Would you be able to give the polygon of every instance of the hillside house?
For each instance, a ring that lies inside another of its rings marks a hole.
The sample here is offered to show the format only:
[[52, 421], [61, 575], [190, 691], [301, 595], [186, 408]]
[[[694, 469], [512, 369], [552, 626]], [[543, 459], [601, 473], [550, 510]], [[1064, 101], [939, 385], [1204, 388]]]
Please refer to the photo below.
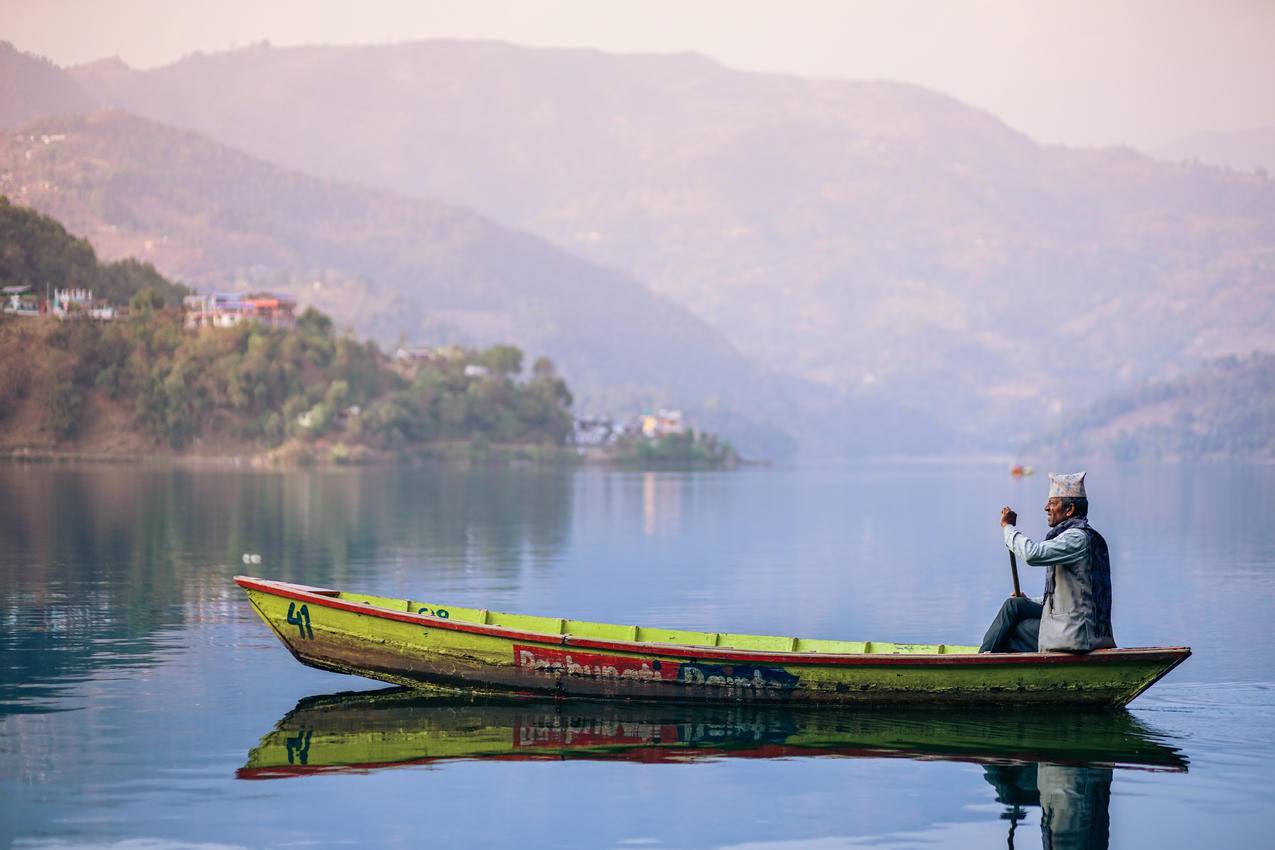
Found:
[[432, 363], [434, 359], [433, 350], [427, 347], [413, 346], [399, 346], [395, 352], [395, 359], [400, 362], [413, 364], [420, 363]]
[[574, 444], [580, 447], [602, 447], [614, 445], [618, 440], [620, 433], [613, 420], [608, 417], [593, 415], [587, 415], [575, 420], [574, 425], [573, 438]]
[[269, 293], [212, 293], [212, 294], [186, 296], [183, 300], [186, 329], [195, 329], [210, 327], [233, 327], [245, 321], [254, 321], [271, 327], [292, 328], [295, 324], [295, 301]]
[[682, 412], [678, 410], [661, 409], [652, 415], [642, 415], [641, 420], [641, 430], [643, 435], [648, 438], [653, 438], [685, 433], [687, 427]]
[[445, 345], [436, 347], [418, 346], [401, 346], [396, 349], [395, 358], [401, 362], [411, 364], [421, 364], [440, 363], [465, 359], [468, 353], [464, 348], [454, 345]]
[[117, 308], [109, 303], [95, 299], [91, 290], [79, 288], [55, 289], [48, 309], [51, 314], [60, 318], [66, 318], [77, 315], [86, 315], [90, 318], [109, 321], [118, 318]]
[[0, 300], [3, 306], [3, 313], [22, 316], [37, 316], [41, 314], [41, 300], [37, 294], [31, 291], [31, 287], [24, 285], [13, 285], [0, 288]]

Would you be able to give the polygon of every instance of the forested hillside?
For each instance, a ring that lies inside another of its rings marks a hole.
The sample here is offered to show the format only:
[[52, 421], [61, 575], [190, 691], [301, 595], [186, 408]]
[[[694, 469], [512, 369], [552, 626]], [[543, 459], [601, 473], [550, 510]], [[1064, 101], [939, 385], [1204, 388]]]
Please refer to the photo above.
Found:
[[4, 248], [0, 277], [22, 281], [29, 268], [55, 276], [72, 275], [66, 282], [93, 288], [104, 282], [119, 296], [130, 294], [126, 319], [107, 322], [88, 319], [0, 315], [0, 450], [141, 455], [175, 453], [250, 455], [272, 450], [285, 459], [350, 462], [373, 457], [430, 455], [460, 441], [466, 456], [514, 446], [546, 458], [566, 443], [572, 428], [570, 391], [548, 359], [539, 358], [525, 375], [522, 351], [504, 344], [481, 350], [455, 349], [427, 358], [396, 364], [373, 344], [336, 331], [330, 318], [308, 308], [291, 328], [271, 327], [249, 320], [230, 328], [186, 329], [182, 311], [165, 305], [164, 295], [177, 296], [184, 290], [141, 264], [98, 265], [92, 249], [44, 216], [6, 202], [0, 206], [0, 235]]
[[[353, 462], [394, 455], [429, 456], [446, 443], [464, 442], [462, 454], [491, 452], [504, 445], [561, 448], [571, 432], [570, 393], [547, 359], [538, 360], [529, 379], [520, 380], [522, 352], [509, 346], [471, 352], [411, 369], [397, 368], [372, 344], [334, 333], [331, 320], [311, 308], [301, 316], [295, 329], [273, 329], [252, 322], [225, 329], [184, 330], [180, 313], [167, 312], [148, 289], [133, 298], [128, 319], [108, 324], [88, 319], [0, 318], [0, 429], [0, 449], [133, 456], [176, 453], [251, 456], [277, 448], [281, 460]], [[553, 458], [537, 448], [530, 457]]]
[[1254, 353], [1248, 356], [1220, 358], [1172, 380], [1149, 382], [1107, 398], [1068, 419], [1058, 429], [1032, 443], [1027, 450], [1062, 456], [1085, 456], [1124, 460], [1185, 460], [1240, 459], [1275, 461], [1275, 353]]

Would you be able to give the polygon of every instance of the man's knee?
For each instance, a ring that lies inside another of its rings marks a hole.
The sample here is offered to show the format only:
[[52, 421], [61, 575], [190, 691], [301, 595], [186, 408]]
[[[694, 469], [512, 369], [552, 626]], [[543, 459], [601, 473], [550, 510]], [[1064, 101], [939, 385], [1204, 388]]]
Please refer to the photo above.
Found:
[[1009, 597], [1003, 602], [1001, 610], [1002, 615], [1010, 616], [1012, 618], [1017, 617], [1022, 610], [1022, 603], [1027, 600], [1021, 597]]
[[1041, 616], [1042, 608], [1040, 604], [1027, 597], [1009, 597], [1005, 603], [1005, 610], [1013, 613], [1018, 619], [1035, 619]]

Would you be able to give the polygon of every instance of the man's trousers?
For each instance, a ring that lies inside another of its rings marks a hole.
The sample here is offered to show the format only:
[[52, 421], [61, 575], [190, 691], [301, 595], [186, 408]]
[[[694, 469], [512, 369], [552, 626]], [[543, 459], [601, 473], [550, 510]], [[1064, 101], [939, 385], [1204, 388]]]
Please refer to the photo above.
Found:
[[1024, 597], [1010, 597], [1005, 601], [992, 624], [988, 629], [980, 647], [980, 652], [1038, 652], [1038, 640], [1040, 621], [1043, 611], [1042, 605]]

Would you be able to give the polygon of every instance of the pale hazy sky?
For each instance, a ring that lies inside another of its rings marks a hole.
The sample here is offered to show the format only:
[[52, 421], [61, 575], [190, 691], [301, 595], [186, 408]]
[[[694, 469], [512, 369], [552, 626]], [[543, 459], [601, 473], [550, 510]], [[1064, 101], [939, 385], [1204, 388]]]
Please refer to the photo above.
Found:
[[613, 52], [697, 51], [740, 70], [788, 72], [803, 76], [890, 79], [925, 85], [986, 109], [1040, 141], [1082, 145], [1124, 143], [1151, 149], [1193, 132], [1275, 126], [1275, 0], [1122, 0], [915, 2], [892, 0], [755, 2], [751, 0], [553, 0], [517, 2], [421, 0], [0, 0], [0, 38], [66, 66], [116, 54], [135, 67], [161, 66], [193, 51], [215, 52], [267, 39], [275, 45], [380, 43], [435, 38], [490, 39], [537, 46], [591, 47]]

